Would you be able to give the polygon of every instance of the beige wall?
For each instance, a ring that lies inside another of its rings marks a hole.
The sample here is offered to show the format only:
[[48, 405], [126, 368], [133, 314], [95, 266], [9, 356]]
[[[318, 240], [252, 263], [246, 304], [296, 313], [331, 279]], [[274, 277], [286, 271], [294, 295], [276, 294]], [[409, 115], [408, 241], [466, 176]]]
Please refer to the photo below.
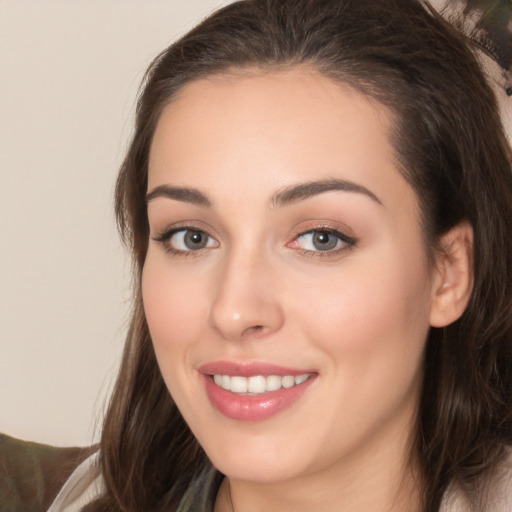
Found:
[[112, 214], [112, 186], [131, 130], [134, 98], [142, 73], [152, 57], [178, 35], [225, 0], [0, 0], [0, 432], [23, 438], [61, 445], [86, 444], [98, 436], [95, 429], [119, 360], [125, 330], [129, 292], [128, 267], [118, 241]]

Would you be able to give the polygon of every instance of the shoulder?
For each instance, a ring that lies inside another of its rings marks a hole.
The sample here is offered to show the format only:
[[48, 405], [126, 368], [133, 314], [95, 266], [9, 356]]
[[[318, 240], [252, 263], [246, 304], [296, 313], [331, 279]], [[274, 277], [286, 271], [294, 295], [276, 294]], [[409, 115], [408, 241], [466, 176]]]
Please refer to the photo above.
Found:
[[475, 503], [464, 493], [452, 487], [448, 489], [441, 506], [440, 512], [469, 512], [475, 510], [489, 512], [512, 512], [512, 447], [506, 448], [506, 457], [489, 479], [485, 483], [482, 495], [482, 499], [479, 503]]
[[498, 512], [510, 512], [512, 509], [512, 447], [507, 447], [507, 456], [503, 463], [500, 466], [493, 479], [489, 490], [488, 497], [491, 505], [489, 509]]
[[73, 472], [65, 483], [48, 510], [48, 512], [78, 512], [86, 505], [91, 502], [103, 492], [104, 488], [99, 461], [99, 452], [95, 452], [84, 460]]
[[58, 447], [17, 439], [0, 433], [0, 511], [19, 512], [30, 510], [35, 512], [46, 511], [60, 489], [76, 468], [80, 464], [95, 451], [95, 447], [82, 448], [78, 447]]

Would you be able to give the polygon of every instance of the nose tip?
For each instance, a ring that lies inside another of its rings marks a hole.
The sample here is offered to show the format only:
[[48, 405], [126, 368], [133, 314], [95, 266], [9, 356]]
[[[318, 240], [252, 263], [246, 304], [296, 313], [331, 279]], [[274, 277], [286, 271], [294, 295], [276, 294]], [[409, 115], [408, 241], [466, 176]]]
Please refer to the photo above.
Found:
[[223, 314], [217, 308], [210, 316], [210, 324], [213, 329], [219, 333], [221, 337], [227, 340], [238, 340], [265, 334], [278, 328], [281, 322], [272, 320], [271, 316], [267, 312], [265, 320], [261, 319], [257, 320], [250, 315], [249, 312], [236, 312]]
[[283, 322], [283, 314], [278, 300], [272, 286], [265, 285], [253, 268], [251, 273], [245, 272], [241, 276], [238, 272], [227, 273], [219, 281], [218, 289], [210, 307], [209, 324], [222, 338], [229, 340], [238, 340], [265, 335], [280, 328]]

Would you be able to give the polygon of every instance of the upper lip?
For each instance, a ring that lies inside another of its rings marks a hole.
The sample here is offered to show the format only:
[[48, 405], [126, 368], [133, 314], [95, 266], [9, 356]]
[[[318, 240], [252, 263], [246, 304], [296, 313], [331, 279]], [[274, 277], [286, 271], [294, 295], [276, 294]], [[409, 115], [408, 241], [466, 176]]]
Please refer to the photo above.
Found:
[[285, 367], [266, 362], [253, 361], [253, 362], [217, 361], [216, 361], [203, 364], [197, 367], [198, 372], [207, 375], [231, 375], [248, 377], [255, 376], [267, 376], [271, 375], [284, 376], [290, 375], [293, 376], [302, 375], [308, 373], [316, 373], [311, 370]]

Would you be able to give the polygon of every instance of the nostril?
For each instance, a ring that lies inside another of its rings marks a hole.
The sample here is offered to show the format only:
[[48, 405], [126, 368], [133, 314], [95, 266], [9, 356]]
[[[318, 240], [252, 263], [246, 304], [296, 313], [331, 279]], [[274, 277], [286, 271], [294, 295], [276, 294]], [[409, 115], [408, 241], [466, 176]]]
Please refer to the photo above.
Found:
[[256, 326], [247, 327], [249, 328], [245, 329], [242, 335], [247, 335], [260, 331], [264, 329], [264, 326], [262, 325], [254, 325]]

